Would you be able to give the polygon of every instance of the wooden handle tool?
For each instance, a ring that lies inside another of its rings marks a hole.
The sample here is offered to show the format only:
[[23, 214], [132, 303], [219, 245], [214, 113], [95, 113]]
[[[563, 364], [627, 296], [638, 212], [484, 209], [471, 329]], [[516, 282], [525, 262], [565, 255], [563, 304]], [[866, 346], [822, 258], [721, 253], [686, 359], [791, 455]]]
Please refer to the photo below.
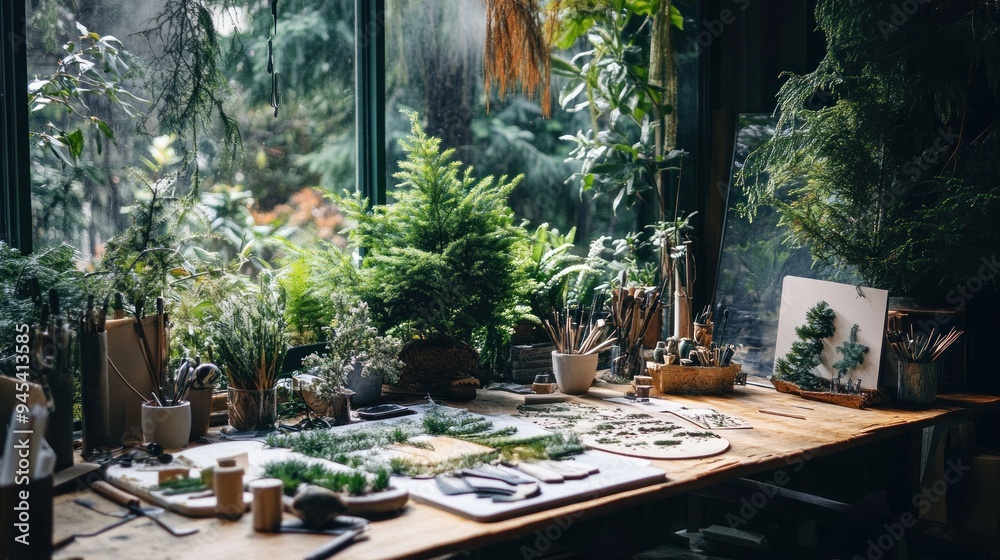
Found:
[[792, 418], [806, 420], [806, 417], [801, 415], [782, 411], [771, 409], [759, 409], [760, 414], [761, 413]]
[[90, 487], [97, 493], [121, 506], [128, 508], [139, 507], [140, 501], [138, 498], [119, 489], [104, 481], [96, 481]]

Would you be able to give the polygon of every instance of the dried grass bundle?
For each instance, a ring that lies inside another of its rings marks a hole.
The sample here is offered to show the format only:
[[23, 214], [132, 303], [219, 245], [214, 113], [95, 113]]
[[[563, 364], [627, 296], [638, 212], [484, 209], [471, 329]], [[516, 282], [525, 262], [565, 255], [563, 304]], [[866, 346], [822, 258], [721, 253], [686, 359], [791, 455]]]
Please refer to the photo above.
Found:
[[551, 29], [545, 32], [542, 20], [542, 10], [538, 7], [537, 0], [487, 0], [487, 14], [484, 65], [484, 80], [487, 92], [496, 81], [501, 100], [508, 92], [516, 91], [517, 83], [528, 96], [540, 95], [542, 115], [549, 118], [551, 112], [550, 85], [550, 61], [549, 54], [551, 39]]

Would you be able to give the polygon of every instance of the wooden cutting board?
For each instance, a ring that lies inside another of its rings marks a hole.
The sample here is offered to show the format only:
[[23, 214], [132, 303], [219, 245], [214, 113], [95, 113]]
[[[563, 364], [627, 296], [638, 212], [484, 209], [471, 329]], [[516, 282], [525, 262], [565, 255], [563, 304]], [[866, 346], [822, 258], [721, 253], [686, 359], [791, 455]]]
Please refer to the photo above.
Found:
[[492, 452], [492, 448], [474, 443], [445, 436], [417, 436], [410, 440], [419, 443], [419, 446], [392, 444], [381, 453], [388, 458], [398, 457], [418, 464], [429, 465], [438, 464], [468, 456], [480, 455]]
[[[261, 478], [264, 466], [268, 462], [295, 458], [310, 463], [320, 463], [333, 470], [351, 470], [344, 466], [320, 459], [310, 458], [283, 448], [268, 448], [263, 442], [246, 440], [218, 443], [196, 447], [176, 454], [174, 463], [160, 467], [148, 467], [136, 465], [129, 468], [113, 465], [108, 467], [105, 476], [109, 483], [146, 501], [168, 510], [191, 517], [215, 517], [216, 496], [194, 497], [199, 494], [187, 494], [167, 496], [151, 488], [158, 486], [158, 472], [166, 468], [176, 468], [188, 462], [192, 465], [190, 476], [198, 476], [202, 468], [216, 465], [219, 458], [230, 457], [246, 453], [249, 465], [244, 475], [244, 483]], [[244, 501], [249, 507], [252, 502], [252, 493], [244, 492]]]

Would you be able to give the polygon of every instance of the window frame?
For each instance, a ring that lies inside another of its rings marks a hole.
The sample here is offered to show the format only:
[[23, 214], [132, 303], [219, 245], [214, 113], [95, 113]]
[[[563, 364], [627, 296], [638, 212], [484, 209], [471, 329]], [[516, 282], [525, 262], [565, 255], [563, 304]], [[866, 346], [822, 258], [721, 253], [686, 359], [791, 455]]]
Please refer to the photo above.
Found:
[[11, 2], [3, 2], [0, 8], [0, 98], [0, 109], [3, 117], [0, 121], [0, 136], [3, 142], [0, 152], [0, 179], [3, 187], [0, 199], [0, 239], [28, 255], [32, 250], [30, 166], [28, 132], [28, 110], [26, 36], [26, 13], [24, 0], [16, 0]]

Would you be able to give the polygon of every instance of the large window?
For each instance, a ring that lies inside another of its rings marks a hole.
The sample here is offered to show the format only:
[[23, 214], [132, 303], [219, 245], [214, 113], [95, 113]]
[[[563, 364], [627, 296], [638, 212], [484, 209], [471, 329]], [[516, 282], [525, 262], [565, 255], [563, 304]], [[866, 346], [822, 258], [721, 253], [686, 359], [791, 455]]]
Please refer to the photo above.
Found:
[[[31, 91], [43, 93], [31, 111], [31, 165], [34, 238], [38, 246], [67, 242], [79, 248], [86, 266], [99, 258], [108, 239], [129, 225], [128, 208], [138, 199], [150, 196], [150, 183], [174, 182], [167, 191], [176, 196], [197, 191], [201, 204], [188, 220], [193, 234], [211, 234], [213, 247], [229, 254], [255, 237], [277, 236], [299, 242], [321, 239], [339, 241], [340, 217], [322, 193], [354, 189], [355, 157], [354, 116], [354, 0], [288, 0], [281, 3], [276, 27], [267, 0], [230, 7], [225, 2], [208, 2], [209, 12], [198, 13], [199, 3], [159, 0], [137, 3], [130, 0], [29, 0], [28, 73]], [[281, 102], [276, 115], [272, 103], [272, 85]], [[268, 65], [279, 77], [274, 81]]]
[[[183, 2], [179, 0], [24, 0], [28, 14], [28, 77], [33, 92], [42, 94], [30, 113], [33, 238], [39, 247], [67, 241], [80, 251], [85, 268], [100, 260], [108, 240], [130, 224], [129, 208], [169, 180], [172, 194], [196, 193], [201, 202], [186, 222], [190, 235], [209, 235], [208, 249], [230, 257], [254, 239], [278, 239], [305, 247], [321, 239], [343, 245], [341, 217], [325, 194], [355, 190], [359, 158], [355, 125], [355, 0], [285, 0], [279, 3], [276, 26], [268, 0]], [[408, 131], [403, 109], [419, 112], [428, 130], [481, 175], [525, 175], [510, 202], [517, 216], [537, 225], [545, 221], [564, 232], [576, 226], [578, 245], [603, 235], [618, 237], [655, 218], [654, 212], [621, 207], [613, 213], [611, 200], [580, 193], [580, 181], [568, 180], [581, 164], [569, 157], [574, 144], [560, 138], [591, 128], [594, 123], [587, 111], [569, 112], [560, 108], [558, 96], [567, 79], [552, 75], [552, 117], [543, 119], [538, 100], [514, 94], [501, 98], [483, 85], [485, 2], [464, 0], [385, 0], [384, 51], [385, 166], [390, 201], [401, 152], [397, 140]], [[697, 149], [697, 54], [678, 47], [681, 146]], [[676, 31], [675, 44], [682, 45], [697, 15], [697, 6], [680, 5], [689, 28]], [[567, 60], [589, 47], [583, 38], [557, 55]], [[686, 159], [685, 192], [692, 193], [694, 158]], [[690, 211], [697, 203], [686, 193], [681, 204]], [[282, 250], [271, 243], [264, 258], [276, 257]]]

